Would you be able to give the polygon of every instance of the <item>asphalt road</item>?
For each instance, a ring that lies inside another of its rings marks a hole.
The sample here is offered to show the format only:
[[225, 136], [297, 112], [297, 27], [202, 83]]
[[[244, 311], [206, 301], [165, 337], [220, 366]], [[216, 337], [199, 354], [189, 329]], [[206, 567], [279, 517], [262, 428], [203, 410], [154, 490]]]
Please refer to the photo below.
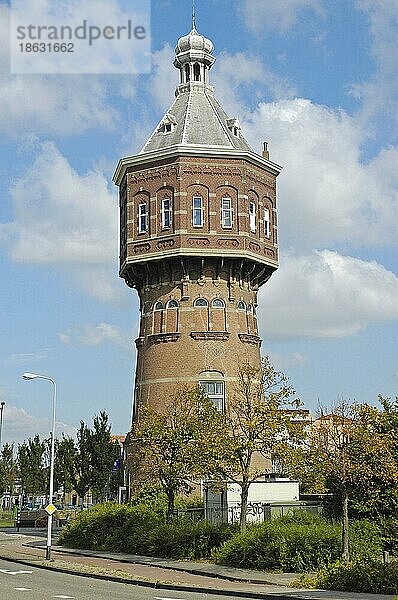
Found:
[[0, 559], [0, 600], [51, 600], [55, 599], [74, 600], [232, 600], [234, 596], [217, 595], [209, 594], [161, 590], [133, 585], [94, 579], [44, 570], [26, 566]]

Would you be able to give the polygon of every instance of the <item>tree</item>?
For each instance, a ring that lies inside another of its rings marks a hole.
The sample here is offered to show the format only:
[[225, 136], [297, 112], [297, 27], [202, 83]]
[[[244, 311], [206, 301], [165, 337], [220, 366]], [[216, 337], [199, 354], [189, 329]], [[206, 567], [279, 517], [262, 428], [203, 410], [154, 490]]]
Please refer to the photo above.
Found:
[[95, 416], [93, 422], [93, 428], [90, 433], [89, 437], [91, 460], [91, 479], [90, 484], [95, 502], [103, 501], [106, 496], [106, 491], [109, 486], [113, 466], [116, 459], [120, 457], [120, 449], [119, 445], [112, 442], [111, 437], [111, 426], [109, 423], [108, 416], [103, 410], [99, 415]]
[[6, 491], [9, 490], [11, 496], [13, 495], [15, 484], [17, 477], [17, 466], [16, 461], [14, 455], [14, 448], [13, 444], [5, 443], [1, 451], [0, 466], [0, 495]]
[[220, 475], [226, 479], [235, 482], [241, 489], [240, 526], [243, 532], [246, 527], [246, 518], [248, 498], [250, 485], [264, 475], [267, 468], [266, 461], [283, 459], [285, 465], [296, 460], [297, 444], [303, 435], [303, 428], [292, 416], [301, 404], [294, 396], [294, 390], [288, 383], [287, 377], [273, 367], [268, 357], [262, 359], [262, 369], [253, 367], [247, 363], [238, 370], [238, 382], [234, 394], [228, 399], [222, 441], [219, 441], [221, 459], [218, 469]]
[[131, 464], [136, 479], [142, 483], [157, 480], [168, 498], [167, 518], [168, 522], [173, 518], [175, 498], [178, 493], [189, 493], [195, 480], [210, 474], [215, 470], [217, 447], [217, 442], [223, 423], [223, 418], [199, 386], [192, 388], [181, 386], [172, 397], [166, 400], [161, 410], [148, 406], [140, 406], [138, 420], [134, 423], [131, 434], [132, 447]]
[[55, 441], [54, 481], [54, 489], [58, 491], [62, 486], [64, 493], [72, 492], [73, 487], [74, 473], [77, 450], [73, 438], [69, 437], [63, 436], [61, 440], [57, 439]]
[[81, 420], [77, 435], [77, 442], [75, 459], [74, 464], [74, 469], [72, 477], [73, 486], [79, 497], [79, 503], [82, 504], [86, 495], [90, 489], [91, 479], [91, 438], [90, 431], [86, 424]]
[[382, 480], [390, 485], [398, 485], [398, 467], [393, 452], [393, 438], [384, 429], [385, 422], [383, 414], [375, 407], [365, 404], [350, 404], [342, 399], [329, 414], [324, 414], [316, 420], [311, 430], [308, 449], [305, 458], [305, 470], [310, 469], [323, 479], [325, 488], [338, 493], [341, 501], [342, 523], [342, 558], [349, 561], [349, 504], [353, 497], [359, 494], [368, 499], [378, 493], [378, 482]]
[[18, 473], [24, 493], [34, 495], [40, 495], [45, 493], [48, 487], [48, 467], [45, 461], [46, 445], [45, 441], [40, 440], [39, 434], [18, 445], [17, 457]]

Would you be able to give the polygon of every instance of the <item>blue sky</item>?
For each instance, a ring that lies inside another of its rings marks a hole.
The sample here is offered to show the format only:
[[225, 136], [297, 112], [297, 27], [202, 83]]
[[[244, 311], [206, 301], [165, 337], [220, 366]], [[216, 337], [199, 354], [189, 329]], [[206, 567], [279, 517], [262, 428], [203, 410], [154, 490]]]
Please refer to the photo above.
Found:
[[[278, 180], [281, 267], [261, 292], [259, 312], [263, 349], [286, 372], [306, 406], [315, 411], [318, 401], [329, 406], [340, 396], [359, 401], [376, 402], [378, 393], [389, 396], [398, 395], [398, 265], [397, 260], [398, 192], [398, 82], [396, 62], [398, 7], [396, 0], [240, 0], [197, 0], [197, 28], [214, 42], [217, 61], [211, 73], [217, 96], [231, 116], [238, 115], [247, 138], [258, 152], [268, 139], [272, 159], [285, 167]], [[0, 1], [0, 196], [0, 264], [2, 283], [0, 302], [0, 398], [6, 402], [4, 440], [19, 441], [37, 432], [48, 434], [51, 388], [45, 381], [24, 382], [20, 375], [26, 370], [54, 376], [59, 387], [58, 428], [72, 434], [81, 419], [88, 421], [103, 408], [109, 413], [115, 433], [123, 433], [129, 428], [138, 318], [137, 296], [118, 279], [117, 194], [111, 180], [118, 158], [136, 153], [170, 104], [179, 75], [172, 65], [175, 42], [190, 29], [190, 2], [183, 0], [152, 0], [152, 73], [144, 75], [80, 76], [10, 75], [8, 65], [8, 6]]]

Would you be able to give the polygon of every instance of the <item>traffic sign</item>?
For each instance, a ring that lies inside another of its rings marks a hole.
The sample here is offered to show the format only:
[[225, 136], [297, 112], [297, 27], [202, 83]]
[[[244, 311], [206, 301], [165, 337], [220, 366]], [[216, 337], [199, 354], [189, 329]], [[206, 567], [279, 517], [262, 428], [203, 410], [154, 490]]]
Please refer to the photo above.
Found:
[[45, 511], [50, 515], [52, 515], [57, 509], [51, 502], [46, 508], [45, 506]]

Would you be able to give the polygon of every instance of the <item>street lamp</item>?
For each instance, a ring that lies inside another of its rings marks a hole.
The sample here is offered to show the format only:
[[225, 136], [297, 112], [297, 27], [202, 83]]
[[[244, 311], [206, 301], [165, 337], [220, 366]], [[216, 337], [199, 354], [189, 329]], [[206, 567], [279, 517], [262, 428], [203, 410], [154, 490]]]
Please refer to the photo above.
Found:
[[1, 453], [2, 445], [2, 438], [3, 420], [3, 414], [4, 408], [6, 403], [3, 400], [0, 405], [0, 451]]
[[[55, 444], [55, 427], [56, 405], [56, 384], [54, 380], [47, 376], [30, 373], [23, 373], [23, 380], [44, 379], [50, 381], [53, 385], [53, 394], [52, 417], [51, 453], [50, 468], [49, 495], [49, 504], [52, 504], [54, 481], [54, 466]], [[48, 514], [47, 538], [46, 555], [46, 560], [51, 560], [52, 528], [52, 514]]]

